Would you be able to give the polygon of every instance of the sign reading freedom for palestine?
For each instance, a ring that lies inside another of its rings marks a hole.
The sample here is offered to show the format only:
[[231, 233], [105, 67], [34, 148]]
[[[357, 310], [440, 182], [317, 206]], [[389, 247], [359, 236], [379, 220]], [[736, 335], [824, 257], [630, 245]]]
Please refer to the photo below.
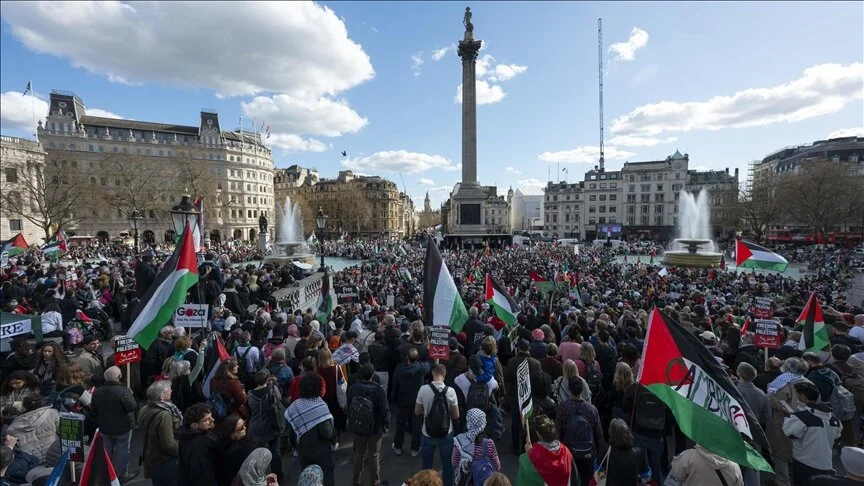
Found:
[[428, 357], [431, 359], [447, 359], [449, 356], [449, 328], [445, 326], [431, 326], [430, 331], [429, 350]]

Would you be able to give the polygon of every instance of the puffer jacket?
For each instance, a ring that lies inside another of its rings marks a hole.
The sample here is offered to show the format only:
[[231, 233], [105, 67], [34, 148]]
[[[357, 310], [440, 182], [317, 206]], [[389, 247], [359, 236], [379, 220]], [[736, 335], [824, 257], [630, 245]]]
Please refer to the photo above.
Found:
[[18, 439], [18, 444], [21, 450], [35, 456], [43, 464], [47, 464], [47, 455], [49, 450], [55, 442], [59, 443], [59, 412], [50, 406], [45, 406], [19, 415], [9, 426], [6, 433]]
[[[737, 464], [713, 454], [697, 445], [692, 449], [688, 449], [673, 459], [670, 472], [680, 481], [680, 486], [721, 486], [725, 485], [732, 486], [743, 486], [743, 480], [740, 468]], [[719, 471], [723, 476], [725, 483], [721, 482], [716, 472]]]

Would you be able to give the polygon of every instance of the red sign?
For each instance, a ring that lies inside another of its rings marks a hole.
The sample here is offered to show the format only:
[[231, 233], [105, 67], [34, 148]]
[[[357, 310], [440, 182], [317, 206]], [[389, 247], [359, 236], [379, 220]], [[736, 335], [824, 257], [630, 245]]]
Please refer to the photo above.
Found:
[[433, 326], [430, 330], [430, 336], [428, 357], [431, 359], [449, 359], [449, 328], [442, 326]]
[[142, 358], [142, 351], [138, 343], [131, 338], [124, 336], [119, 336], [115, 338], [115, 353], [114, 358], [116, 367], [129, 363], [140, 362]]
[[753, 317], [757, 319], [769, 319], [773, 316], [773, 312], [772, 303], [770, 299], [763, 297], [756, 297], [752, 312]]
[[754, 337], [754, 344], [756, 347], [776, 349], [781, 348], [783, 336], [781, 332], [779, 322], [772, 320], [757, 319], [755, 322]]

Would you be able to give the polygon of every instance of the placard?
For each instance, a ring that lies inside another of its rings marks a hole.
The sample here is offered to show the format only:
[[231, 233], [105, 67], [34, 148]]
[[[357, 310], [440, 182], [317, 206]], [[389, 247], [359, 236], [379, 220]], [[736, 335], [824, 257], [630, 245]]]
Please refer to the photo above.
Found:
[[780, 330], [780, 323], [774, 320], [759, 319], [755, 320], [754, 339], [754, 346], [758, 347], [776, 349], [781, 348], [783, 336]]
[[142, 358], [142, 352], [138, 343], [133, 339], [126, 336], [119, 336], [115, 338], [115, 351], [114, 360], [117, 367], [129, 363], [140, 362]]
[[5, 340], [20, 335], [30, 333], [32, 329], [32, 322], [29, 318], [12, 322], [4, 323], [0, 327], [0, 339]]
[[176, 309], [173, 317], [174, 325], [177, 327], [206, 327], [208, 311], [208, 304], [183, 304]]
[[68, 459], [72, 462], [83, 462], [84, 429], [83, 426], [85, 417], [83, 414], [63, 412], [60, 415], [61, 453], [65, 453], [67, 449], [73, 448], [73, 451]]
[[395, 296], [392, 294], [388, 294], [386, 297], [386, 304], [387, 308], [391, 308], [395, 306]]
[[449, 328], [442, 326], [432, 326], [430, 329], [429, 349], [428, 356], [431, 359], [449, 359]]
[[340, 286], [334, 287], [337, 299], [337, 304], [351, 303], [359, 301], [359, 291], [357, 285], [349, 285], [347, 286]]
[[755, 297], [754, 307], [752, 310], [752, 314], [754, 318], [759, 319], [770, 319], [773, 315], [773, 308], [771, 299], [766, 297]]
[[517, 381], [518, 401], [522, 415], [526, 417], [531, 413], [533, 406], [531, 396], [530, 371], [529, 366], [529, 359], [524, 359], [517, 369]]

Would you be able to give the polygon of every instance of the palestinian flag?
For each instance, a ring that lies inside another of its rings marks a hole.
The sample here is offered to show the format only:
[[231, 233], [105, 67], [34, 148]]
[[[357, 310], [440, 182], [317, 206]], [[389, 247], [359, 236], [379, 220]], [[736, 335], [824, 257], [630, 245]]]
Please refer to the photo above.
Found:
[[554, 282], [550, 281], [546, 278], [540, 275], [535, 272], [529, 272], [529, 277], [533, 284], [539, 292], [543, 293], [547, 293], [551, 290], [554, 285]]
[[65, 233], [62, 231], [58, 231], [54, 238], [41, 247], [43, 254], [52, 258], [58, 258], [63, 253], [67, 252], [67, 245]]
[[516, 324], [518, 312], [516, 303], [506, 290], [488, 274], [486, 276], [486, 300], [495, 311], [496, 316], [501, 319], [509, 328]]
[[423, 279], [424, 295], [424, 309], [426, 313], [426, 325], [441, 325], [448, 326], [454, 334], [460, 332], [468, 318], [467, 310], [450, 273], [447, 268], [433, 239], [429, 238], [427, 245], [427, 251], [424, 263]]
[[785, 272], [788, 266], [788, 261], [781, 256], [763, 247], [750, 242], [746, 242], [739, 239], [736, 244], [736, 266], [740, 268], [756, 268]]
[[822, 310], [814, 291], [810, 296], [806, 305], [798, 319], [798, 323], [803, 324], [802, 334], [798, 345], [799, 350], [817, 352], [822, 351], [829, 343], [827, 329], [824, 322]]
[[181, 243], [175, 249], [172, 255], [157, 276], [155, 281], [141, 299], [132, 315], [132, 324], [126, 334], [140, 344], [145, 351], [157, 337], [159, 332], [163, 326], [170, 322], [176, 309], [186, 301], [187, 293], [190, 288], [198, 282], [199, 277], [191, 227], [188, 222], [181, 238]]
[[475, 259], [473, 263], [472, 268], [466, 280], [469, 284], [473, 283], [481, 278], [481, 273], [480, 273], [478, 261]]
[[209, 398], [210, 394], [210, 385], [218, 369], [224, 361], [228, 360], [230, 356], [219, 337], [214, 334], [212, 337], [212, 342], [207, 351], [204, 357], [204, 368], [209, 370], [202, 387], [202, 392], [205, 397]]
[[321, 291], [316, 304], [316, 318], [321, 324], [322, 329], [326, 327], [325, 324], [329, 323], [329, 318], [334, 308], [333, 296], [330, 290], [330, 278], [326, 272], [322, 282]]
[[28, 246], [22, 234], [20, 232], [12, 238], [6, 241], [0, 242], [0, 253], [7, 253], [8, 257], [12, 257], [27, 251]]
[[551, 451], [540, 445], [533, 445], [528, 453], [522, 454], [519, 458], [519, 465], [515, 484], [522, 486], [570, 486], [573, 462], [573, 458], [568, 448], [560, 446], [557, 452]]
[[97, 429], [95, 433], [83, 468], [81, 474], [79, 486], [120, 486], [120, 482], [115, 471], [108, 454], [104, 446], [104, 441], [101, 432]]
[[548, 279], [540, 275], [535, 272], [531, 271], [530, 273], [529, 271], [529, 277], [532, 282], [544, 282], [548, 281]]
[[739, 464], [753, 469], [771, 472], [772, 468], [759, 452], [759, 446], [770, 449], [764, 432], [744, 399], [708, 350], [695, 336], [655, 307], [651, 314], [645, 340], [643, 359], [639, 372], [638, 382], [649, 390], [669, 407], [681, 430], [686, 436], [710, 451]]
[[751, 321], [750, 317], [747, 317], [741, 329], [740, 334], [743, 337], [749, 330], [750, 325]]

